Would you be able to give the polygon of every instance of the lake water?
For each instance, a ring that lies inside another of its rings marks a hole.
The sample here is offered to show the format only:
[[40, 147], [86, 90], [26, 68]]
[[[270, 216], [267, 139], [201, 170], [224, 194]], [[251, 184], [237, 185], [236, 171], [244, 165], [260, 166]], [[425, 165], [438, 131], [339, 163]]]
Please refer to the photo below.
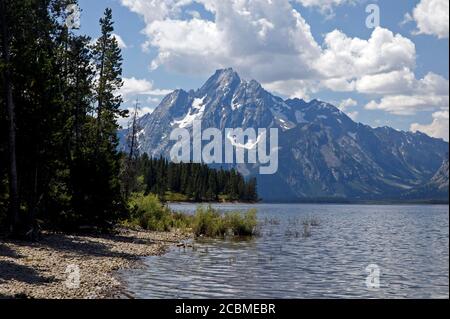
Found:
[[[121, 276], [128, 286], [129, 291], [137, 298], [449, 298], [449, 206], [407, 205], [345, 205], [269, 204], [247, 205], [222, 204], [213, 206], [225, 211], [257, 208], [261, 227], [261, 236], [248, 241], [218, 240], [207, 240], [195, 241], [193, 249], [174, 248], [162, 256], [145, 258], [145, 268], [123, 272]], [[194, 212], [196, 205], [176, 204], [171, 207], [177, 211]], [[318, 225], [305, 228], [303, 221], [312, 218], [319, 221]]]

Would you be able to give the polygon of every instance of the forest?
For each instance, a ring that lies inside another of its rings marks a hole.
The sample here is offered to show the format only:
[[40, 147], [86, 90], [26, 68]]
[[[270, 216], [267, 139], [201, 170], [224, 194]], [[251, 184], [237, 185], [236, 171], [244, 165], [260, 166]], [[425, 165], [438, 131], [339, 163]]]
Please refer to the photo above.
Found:
[[254, 202], [258, 201], [257, 187], [256, 178], [251, 178], [247, 180], [239, 173], [235, 170], [213, 169], [204, 164], [188, 163], [183, 163], [175, 164], [163, 158], [151, 159], [144, 154], [138, 161], [137, 165], [140, 167], [141, 174], [135, 180], [137, 185], [135, 191], [142, 191], [142, 184], [139, 190], [139, 181], [144, 181], [144, 192], [158, 195], [161, 200], [175, 200], [201, 202], [231, 201], [248, 202]]
[[[66, 7], [75, 0], [0, 0], [0, 217], [1, 228], [12, 236], [34, 238], [42, 228], [64, 230], [75, 230], [82, 225], [90, 225], [102, 230], [111, 229], [116, 222], [127, 218], [129, 211], [129, 199], [136, 190], [156, 194], [164, 201], [169, 194], [178, 193], [193, 201], [238, 200], [253, 201], [257, 199], [255, 179], [246, 180], [235, 171], [213, 170], [201, 164], [172, 164], [163, 159], [151, 159], [137, 152], [133, 128], [129, 137], [131, 145], [129, 154], [118, 152], [118, 118], [130, 116], [121, 108], [123, 101], [119, 93], [122, 86], [122, 54], [115, 36], [112, 10], [106, 9], [99, 21], [100, 36], [95, 40], [79, 34], [68, 27]], [[136, 127], [137, 111], [130, 118], [131, 128]]]

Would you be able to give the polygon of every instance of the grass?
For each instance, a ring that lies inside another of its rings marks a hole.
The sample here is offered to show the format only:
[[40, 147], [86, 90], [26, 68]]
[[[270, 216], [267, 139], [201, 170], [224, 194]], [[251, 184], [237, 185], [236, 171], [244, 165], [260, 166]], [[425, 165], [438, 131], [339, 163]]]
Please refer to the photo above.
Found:
[[233, 212], [222, 214], [210, 206], [206, 207], [202, 206], [198, 207], [193, 219], [192, 230], [196, 236], [215, 237], [236, 236], [240, 237], [257, 235], [257, 215], [256, 210], [250, 210], [245, 213], [237, 212]]
[[320, 226], [321, 222], [317, 217], [305, 217], [302, 219], [303, 231], [302, 236], [306, 238], [309, 237], [311, 237], [312, 233], [311, 229], [314, 227]]
[[302, 220], [302, 224], [305, 226], [320, 226], [321, 222], [319, 218], [315, 217], [304, 217]]
[[167, 191], [165, 194], [165, 195], [164, 199], [169, 202], [187, 202], [191, 201], [189, 197], [190, 196], [188, 196], [184, 194]]
[[130, 201], [131, 218], [123, 223], [128, 226], [138, 226], [144, 229], [152, 231], [160, 231], [165, 232], [170, 231], [174, 228], [181, 229], [187, 228], [188, 224], [189, 224], [188, 217], [181, 214], [172, 212], [169, 208], [165, 206], [161, 203], [156, 195], [151, 194], [147, 195], [139, 194], [135, 194]]
[[139, 194], [134, 194], [130, 201], [131, 218], [123, 222], [124, 226], [138, 226], [144, 229], [152, 231], [170, 231], [173, 229], [179, 229], [192, 231], [196, 237], [217, 237], [234, 236], [238, 237], [253, 236], [257, 234], [257, 214], [256, 210], [250, 210], [244, 213], [238, 212], [231, 212], [223, 214], [210, 206], [199, 206], [194, 215], [190, 215], [173, 211], [161, 203], [157, 196], [152, 194], [147, 195]]

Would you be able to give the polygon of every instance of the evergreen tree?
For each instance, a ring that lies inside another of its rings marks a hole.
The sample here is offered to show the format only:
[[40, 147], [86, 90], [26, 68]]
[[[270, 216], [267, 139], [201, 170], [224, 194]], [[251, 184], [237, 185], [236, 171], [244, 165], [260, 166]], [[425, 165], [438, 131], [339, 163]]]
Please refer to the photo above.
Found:
[[127, 112], [120, 110], [122, 99], [118, 92], [123, 84], [121, 76], [122, 72], [122, 60], [121, 51], [113, 32], [112, 9], [105, 9], [104, 17], [100, 19], [101, 35], [94, 46], [93, 51], [97, 80], [95, 86], [97, 104], [96, 109], [96, 146], [93, 177], [98, 191], [94, 192], [91, 205], [91, 222], [101, 224], [102, 227], [108, 227], [108, 221], [116, 220], [125, 212], [126, 208], [120, 185], [120, 155], [117, 150], [118, 142], [116, 133], [119, 127], [117, 120], [119, 116], [127, 116]]
[[137, 190], [138, 166], [139, 153], [138, 144], [138, 134], [141, 129], [138, 122], [139, 110], [139, 104], [138, 100], [137, 100], [132, 114], [128, 129], [127, 141], [128, 153], [125, 159], [124, 169], [121, 174], [122, 178], [123, 194], [126, 199], [129, 197], [130, 193]]
[[256, 179], [252, 178], [246, 181], [244, 177], [235, 170], [227, 171], [222, 169], [218, 170], [210, 168], [207, 165], [195, 163], [169, 163], [164, 157], [148, 159], [145, 154], [148, 165], [141, 166], [146, 168], [139, 174], [145, 176], [145, 180], [147, 193], [152, 193], [157, 195], [164, 201], [167, 190], [168, 191], [185, 195], [192, 201], [217, 201], [222, 194], [227, 200], [238, 201], [246, 201], [253, 202], [258, 200], [256, 185]]
[[8, 181], [9, 189], [9, 220], [11, 233], [14, 233], [18, 231], [19, 223], [19, 198], [18, 187], [17, 164], [17, 158], [16, 127], [16, 110], [13, 97], [13, 88], [11, 70], [11, 52], [10, 47], [11, 43], [10, 28], [11, 28], [10, 17], [12, 10], [10, 1], [2, 0], [0, 2], [0, 15], [2, 59], [1, 67], [2, 79], [4, 90], [4, 96], [2, 97], [6, 105], [8, 121], [7, 120], [8, 132], [8, 153], [10, 154], [9, 159], [9, 177]]

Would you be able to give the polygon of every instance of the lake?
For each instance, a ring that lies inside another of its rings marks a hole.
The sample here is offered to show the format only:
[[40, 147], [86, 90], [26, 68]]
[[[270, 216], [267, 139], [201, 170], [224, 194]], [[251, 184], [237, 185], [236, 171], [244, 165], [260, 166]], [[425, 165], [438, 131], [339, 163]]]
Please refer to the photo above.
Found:
[[[252, 205], [230, 204], [212, 205], [224, 211], [244, 210], [257, 207], [260, 224], [260, 236], [250, 240], [196, 240], [193, 248], [174, 248], [162, 256], [145, 258], [143, 269], [128, 270], [120, 274], [135, 298], [449, 298], [449, 205], [331, 205], [309, 204], [262, 204]], [[170, 206], [175, 210], [192, 213], [197, 205], [185, 204], [174, 204]], [[314, 220], [313, 226], [304, 226], [306, 220]]]

